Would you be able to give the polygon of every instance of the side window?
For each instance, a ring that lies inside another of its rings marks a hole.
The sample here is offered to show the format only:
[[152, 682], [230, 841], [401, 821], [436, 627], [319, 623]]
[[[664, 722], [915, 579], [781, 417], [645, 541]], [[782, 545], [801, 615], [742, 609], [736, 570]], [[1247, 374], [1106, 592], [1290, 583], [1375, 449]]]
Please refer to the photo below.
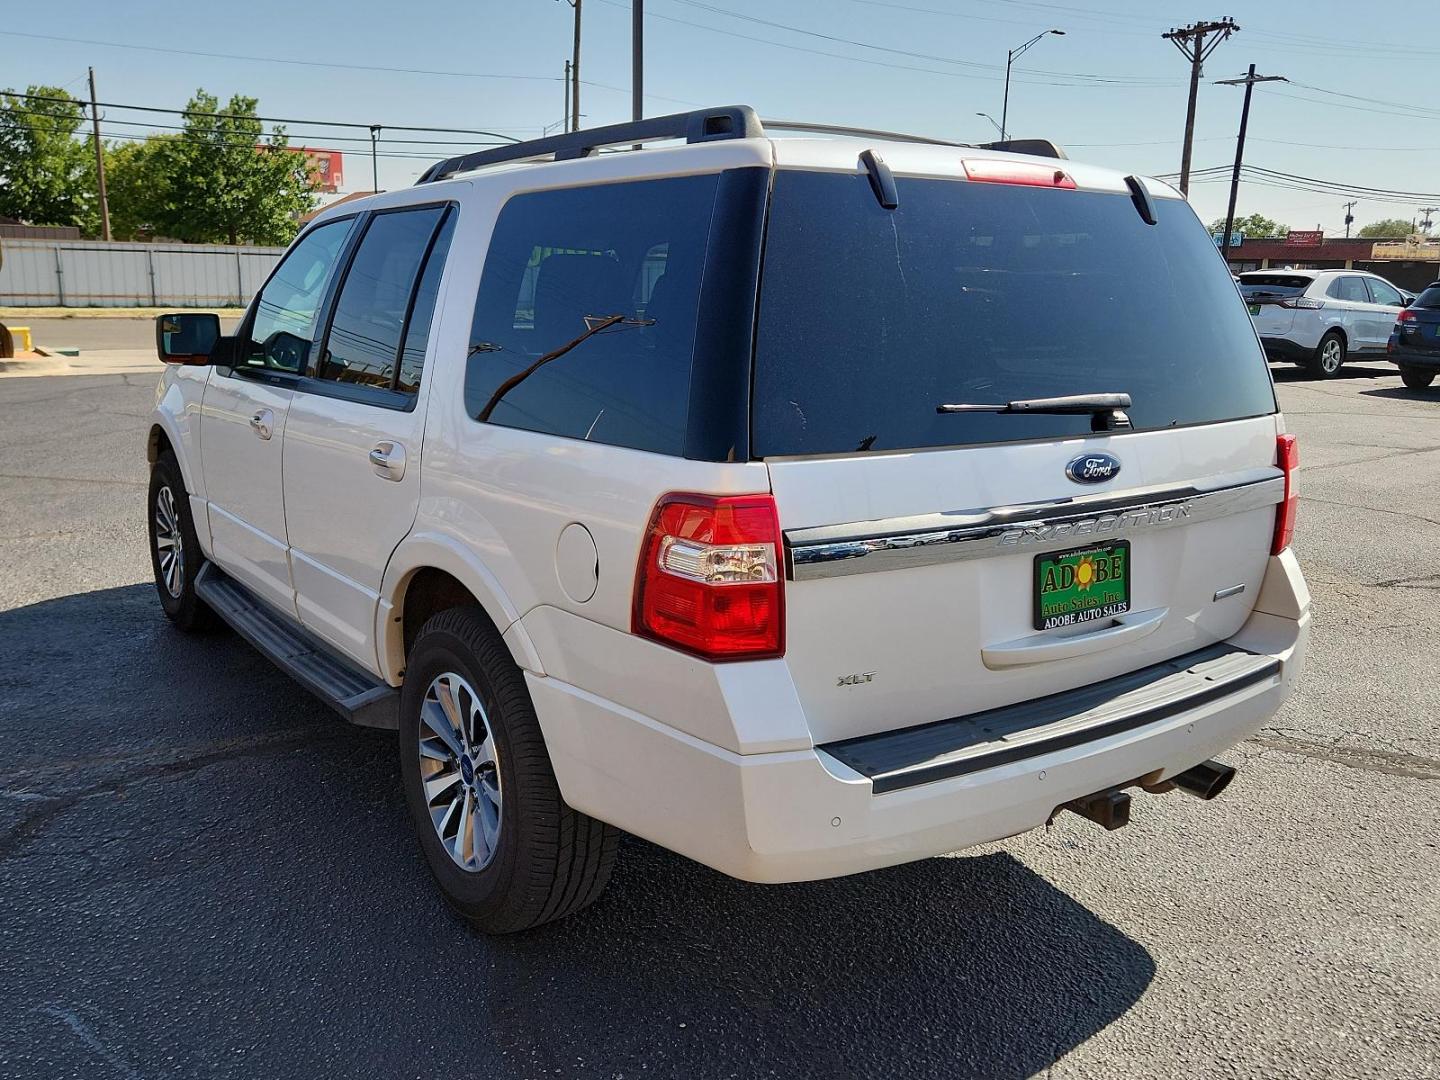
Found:
[[417, 279], [445, 207], [431, 206], [418, 209], [376, 213], [370, 220], [344, 276], [315, 376], [319, 379], [386, 389], [394, 388], [398, 374], [398, 359]]
[[1334, 280], [1327, 291], [1327, 295], [1333, 298], [1348, 302], [1367, 303], [1371, 302], [1363, 279], [1355, 276], [1342, 276]]
[[1369, 287], [1373, 303], [1395, 307], [1403, 307], [1403, 301], [1399, 292], [1387, 283], [1377, 278], [1365, 278], [1365, 282]]
[[700, 287], [718, 178], [712, 174], [521, 194], [509, 199], [499, 215], [485, 263], [475, 307], [465, 385], [465, 404], [472, 417], [500, 425], [675, 455], [684, 447]]
[[418, 391], [441, 279], [457, 215], [451, 211], [444, 220], [427, 257], [407, 324], [396, 389], [405, 393], [414, 393]]
[[247, 342], [243, 343], [239, 367], [297, 373], [305, 369], [327, 285], [341, 249], [354, 219], [344, 219], [319, 226], [308, 233], [288, 252], [277, 270], [260, 292]]

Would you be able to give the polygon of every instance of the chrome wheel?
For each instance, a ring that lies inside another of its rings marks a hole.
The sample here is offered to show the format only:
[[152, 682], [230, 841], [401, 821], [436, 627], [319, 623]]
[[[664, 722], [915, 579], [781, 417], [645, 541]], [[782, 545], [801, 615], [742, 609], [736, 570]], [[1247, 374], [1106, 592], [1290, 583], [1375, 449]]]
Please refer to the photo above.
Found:
[[1330, 338], [1324, 342], [1321, 348], [1321, 368], [1327, 374], [1334, 374], [1341, 365], [1343, 353], [1341, 342], [1336, 338]]
[[160, 578], [167, 592], [175, 599], [181, 596], [184, 584], [184, 554], [183, 539], [173, 494], [169, 486], [161, 486], [156, 495], [154, 513], [154, 541]]
[[432, 680], [421, 706], [418, 749], [421, 782], [430, 819], [442, 846], [459, 868], [476, 873], [491, 863], [499, 842], [502, 808], [502, 791], [495, 742], [481, 698], [461, 675], [447, 671]]

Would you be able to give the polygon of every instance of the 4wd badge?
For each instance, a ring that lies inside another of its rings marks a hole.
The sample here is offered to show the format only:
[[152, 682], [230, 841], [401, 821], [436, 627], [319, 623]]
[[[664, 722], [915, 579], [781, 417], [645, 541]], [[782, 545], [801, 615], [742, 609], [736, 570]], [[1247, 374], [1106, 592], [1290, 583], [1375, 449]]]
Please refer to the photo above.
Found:
[[1096, 452], [1077, 457], [1068, 464], [1065, 471], [1067, 476], [1076, 483], [1101, 483], [1112, 479], [1117, 476], [1121, 468], [1121, 463], [1115, 456], [1105, 452]]

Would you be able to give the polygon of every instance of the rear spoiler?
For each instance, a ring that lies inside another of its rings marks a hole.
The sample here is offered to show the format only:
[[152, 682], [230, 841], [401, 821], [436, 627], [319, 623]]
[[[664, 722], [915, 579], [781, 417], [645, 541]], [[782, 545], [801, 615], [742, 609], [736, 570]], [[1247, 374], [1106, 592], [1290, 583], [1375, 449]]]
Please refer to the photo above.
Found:
[[981, 144], [977, 148], [1064, 160], [1068, 159], [1066, 153], [1052, 141], [1044, 139], [1012, 139]]

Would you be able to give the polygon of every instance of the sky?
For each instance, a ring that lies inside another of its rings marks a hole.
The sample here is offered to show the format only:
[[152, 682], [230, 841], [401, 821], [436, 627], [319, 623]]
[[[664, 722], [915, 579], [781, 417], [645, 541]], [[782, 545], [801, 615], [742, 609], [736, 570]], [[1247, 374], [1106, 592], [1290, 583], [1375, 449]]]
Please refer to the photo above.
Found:
[[[1440, 105], [1434, 87], [1440, 4], [1365, 9], [1335, 0], [1269, 0], [1207, 7], [1173, 0], [1088, 0], [1082, 5], [1032, 0], [646, 0], [645, 107], [652, 115], [715, 104], [750, 104], [765, 116], [911, 131], [972, 143], [996, 137], [983, 112], [1000, 117], [1006, 51], [1053, 27], [1065, 36], [1046, 36], [1014, 64], [1010, 100], [1010, 134], [1053, 139], [1073, 158], [1149, 175], [1178, 172], [1190, 65], [1162, 34], [1173, 27], [1229, 15], [1241, 26], [1206, 62], [1199, 103], [1193, 166], [1225, 170], [1192, 185], [1191, 200], [1206, 222], [1223, 216], [1244, 88], [1214, 84], [1243, 74], [1248, 64], [1291, 81], [1256, 87], [1246, 150], [1246, 164], [1314, 179], [1417, 194], [1396, 199], [1366, 198], [1354, 210], [1357, 226], [1439, 204], [1440, 149]], [[371, 188], [368, 132], [335, 122], [479, 129], [527, 139], [562, 121], [562, 66], [570, 54], [574, 12], [567, 0], [471, 0], [465, 4], [353, 0], [343, 5], [254, 0], [244, 3], [75, 0], [49, 5], [0, 0], [0, 88], [46, 83], [83, 95], [87, 65], [95, 67], [100, 102], [181, 108], [196, 89], [258, 97], [261, 115], [324, 123], [287, 125], [292, 143], [345, 150], [346, 190]], [[582, 115], [587, 125], [624, 121], [630, 114], [630, 0], [583, 0]], [[1344, 194], [1297, 189], [1291, 182], [1247, 178], [1240, 191], [1239, 214], [1262, 213], [1299, 229], [1343, 235]], [[380, 187], [406, 187], [433, 160], [466, 149], [466, 135], [388, 132], [381, 141]], [[137, 136], [178, 120], [163, 114], [105, 108], [104, 131]], [[398, 142], [403, 139], [453, 140], [455, 146]]]

